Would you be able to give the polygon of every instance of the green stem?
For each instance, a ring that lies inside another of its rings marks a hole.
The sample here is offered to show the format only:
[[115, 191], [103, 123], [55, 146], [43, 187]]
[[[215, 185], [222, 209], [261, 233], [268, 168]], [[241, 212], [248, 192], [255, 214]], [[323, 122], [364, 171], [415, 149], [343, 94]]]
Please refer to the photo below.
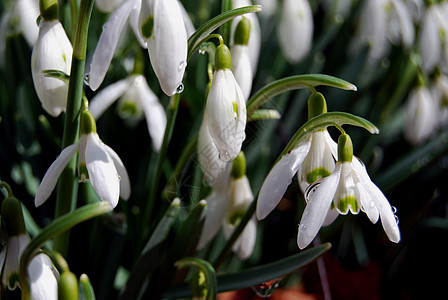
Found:
[[167, 124], [162, 144], [157, 160], [156, 168], [154, 176], [152, 178], [150, 189], [150, 193], [147, 205], [144, 212], [143, 219], [143, 226], [147, 226], [150, 222], [155, 202], [156, 201], [158, 188], [166, 156], [169, 143], [170, 143], [174, 127], [177, 115], [180, 98], [179, 94], [175, 94], [170, 100], [168, 108], [167, 120]]
[[[94, 0], [81, 0], [80, 12], [75, 35], [71, 71], [69, 85], [66, 111], [62, 145], [62, 149], [70, 145], [78, 142], [79, 133], [80, 115], [82, 103], [84, 74], [89, 23], [94, 4]], [[57, 195], [55, 216], [56, 218], [69, 212], [74, 210], [76, 204], [78, 183], [76, 176], [76, 156], [68, 164], [66, 168], [61, 175], [58, 186]], [[68, 245], [69, 232], [57, 237], [54, 242], [54, 249], [65, 256]]]

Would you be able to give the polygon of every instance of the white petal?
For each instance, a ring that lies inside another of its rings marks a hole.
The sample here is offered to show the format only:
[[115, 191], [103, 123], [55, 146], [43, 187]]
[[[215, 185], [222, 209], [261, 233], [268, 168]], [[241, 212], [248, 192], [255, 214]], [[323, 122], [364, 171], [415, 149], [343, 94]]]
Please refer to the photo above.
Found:
[[229, 161], [237, 156], [241, 149], [242, 143], [245, 138], [246, 115], [247, 115], [245, 102], [241, 90], [235, 80], [231, 71], [227, 69], [225, 70], [219, 70], [215, 72], [208, 96], [206, 106], [206, 114], [210, 133], [218, 149], [220, 158], [224, 161]]
[[14, 9], [17, 15], [19, 16], [20, 28], [26, 40], [30, 46], [33, 46], [36, 42], [38, 35], [39, 29], [36, 21], [39, 15], [39, 6], [38, 1], [32, 0], [16, 0]]
[[137, 100], [139, 104], [143, 109], [145, 116], [149, 133], [152, 139], [153, 150], [157, 152], [160, 150], [162, 144], [167, 122], [166, 117], [165, 111], [163, 107], [160, 103], [157, 97], [149, 87], [146, 80], [143, 76], [139, 76], [134, 80], [134, 85], [137, 91]]
[[188, 13], [180, 1], [178, 1], [179, 6], [181, 10], [183, 19], [185, 26], [185, 27], [187, 34], [188, 39], [195, 31], [196, 30], [190, 17]]
[[31, 261], [28, 268], [28, 274], [30, 279], [32, 299], [35, 300], [58, 300], [58, 290], [57, 279], [55, 275], [56, 271], [47, 255], [41, 253], [36, 255]]
[[253, 76], [249, 55], [249, 50], [248, 46], [242, 45], [233, 45], [231, 49], [231, 54], [232, 62], [231, 69], [234, 75], [236, 81], [240, 87], [246, 102], [249, 98], [252, 86]]
[[216, 234], [219, 230], [221, 226], [221, 223], [227, 210], [228, 201], [226, 193], [222, 193], [213, 191], [211, 195], [207, 199], [207, 213], [206, 217], [199, 242], [197, 248], [200, 249], [204, 247]]
[[40, 24], [39, 35], [32, 53], [31, 64], [33, 81], [38, 97], [41, 102], [43, 107], [51, 116], [56, 117], [66, 109], [66, 105], [68, 89], [68, 84], [64, 81], [57, 78], [45, 76], [42, 71], [51, 69], [61, 71], [69, 75], [70, 74], [72, 54], [72, 46], [61, 24], [58, 20], [48, 21], [43, 20]]
[[419, 34], [419, 39], [418, 44], [421, 56], [422, 62], [422, 68], [426, 73], [430, 73], [439, 60], [441, 55], [441, 51], [440, 42], [437, 25], [436, 26], [434, 12], [435, 5], [432, 5], [427, 11], [424, 17]]
[[322, 225], [323, 226], [327, 226], [333, 223], [338, 216], [339, 216], [339, 212], [335, 209], [330, 209]]
[[48, 198], [54, 189], [58, 180], [60, 175], [66, 166], [78, 149], [79, 143], [68, 146], [63, 149], [61, 153], [51, 165], [44, 176], [37, 191], [35, 198], [35, 206], [37, 207], [43, 204]]
[[120, 181], [120, 195], [124, 200], [128, 200], [130, 196], [131, 192], [131, 186], [129, 177], [126, 169], [123, 163], [118, 155], [113, 149], [108, 146], [104, 144], [104, 146], [108, 154], [112, 159], [119, 175]]
[[303, 213], [300, 223], [298, 232], [297, 243], [300, 249], [302, 249], [309, 245], [315, 237], [323, 224], [330, 209], [338, 184], [341, 173], [341, 163], [336, 163], [335, 169], [331, 175], [323, 179], [320, 184], [313, 193], [309, 195], [308, 202]]
[[89, 104], [89, 109], [95, 119], [98, 119], [109, 106], [125, 93], [125, 92], [130, 86], [131, 82], [127, 79], [123, 79], [110, 85], [103, 89], [97, 94], [91, 100]]
[[128, 0], [121, 4], [120, 7], [111, 14], [109, 19], [103, 26], [103, 30], [93, 55], [88, 76], [88, 84], [94, 92], [102, 83], [114, 54], [122, 31], [133, 8], [136, 2], [135, 0]]
[[[26, 247], [29, 243], [30, 239], [27, 234], [22, 234], [18, 236], [13, 236], [9, 237], [6, 246], [7, 247], [5, 264], [3, 272], [3, 277], [7, 284], [9, 289], [13, 290], [17, 287], [19, 278], [20, 266], [20, 259], [23, 252]], [[18, 281], [13, 281], [16, 279]]]
[[263, 219], [275, 208], [282, 198], [294, 175], [301, 165], [305, 157], [309, 150], [310, 144], [310, 139], [308, 139], [298, 147], [282, 157], [272, 169], [266, 178], [259, 192], [256, 212], [258, 220]]
[[119, 198], [120, 188], [119, 176], [117, 170], [113, 161], [106, 151], [106, 149], [96, 133], [87, 134], [87, 140], [85, 153], [86, 165], [91, 183], [96, 192], [101, 200], [109, 202], [114, 208], [117, 204]]
[[277, 34], [282, 51], [284, 54], [286, 59], [291, 63], [296, 63], [303, 59], [307, 55], [311, 48], [312, 44], [314, 24], [312, 12], [308, 0], [285, 0], [283, 6], [282, 17], [277, 28]]
[[408, 49], [413, 45], [415, 37], [415, 31], [413, 22], [412, 17], [406, 6], [404, 2], [400, 0], [393, 0], [392, 3], [395, 8], [396, 14], [400, 27], [400, 29], [403, 45]]
[[100, 11], [104, 13], [110, 13], [117, 9], [122, 3], [125, 0], [95, 0], [95, 7]]
[[232, 162], [225, 162], [219, 159], [219, 153], [213, 140], [210, 134], [207, 118], [204, 112], [204, 118], [201, 125], [198, 138], [198, 151], [197, 149], [199, 163], [203, 172], [205, 179], [210, 186], [215, 190], [221, 191], [227, 188], [228, 180], [230, 173]]
[[169, 96], [173, 96], [181, 85], [186, 66], [187, 50], [187, 35], [182, 16], [177, 0], [154, 0], [154, 24], [152, 36], [147, 40], [148, 44], [148, 49], [151, 63], [160, 85], [165, 94]]
[[242, 260], [248, 259], [252, 253], [254, 248], [257, 234], [257, 222], [255, 218], [256, 217], [252, 217], [247, 224], [238, 240], [238, 244], [234, 243], [239, 247], [236, 248], [234, 247], [233, 251], [237, 253]]
[[147, 49], [147, 43], [143, 37], [139, 28], [139, 24], [138, 24], [140, 12], [141, 10], [141, 4], [142, 6], [141, 0], [136, 0], [135, 3], [133, 10], [132, 10], [130, 15], [129, 22], [134, 33], [139, 43], [142, 48]]

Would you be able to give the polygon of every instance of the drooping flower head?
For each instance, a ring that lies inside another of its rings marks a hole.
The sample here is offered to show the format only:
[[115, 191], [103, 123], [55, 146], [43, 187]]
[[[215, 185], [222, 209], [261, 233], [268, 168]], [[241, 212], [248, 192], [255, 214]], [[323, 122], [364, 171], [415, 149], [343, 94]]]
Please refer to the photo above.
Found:
[[[278, 161], [267, 176], [260, 190], [257, 205], [257, 219], [263, 219], [275, 208], [282, 198], [287, 188], [291, 182], [292, 177], [297, 173], [300, 188], [304, 191], [312, 183], [329, 175], [334, 167], [337, 154], [337, 144], [334, 142], [326, 129], [313, 132], [292, 150]], [[314, 117], [327, 111], [326, 103], [322, 94], [316, 93], [309, 96], [308, 105], [309, 119]]]
[[186, 62], [188, 46], [187, 45], [187, 34], [183, 20], [182, 13], [177, 0], [143, 0], [139, 20], [139, 26], [142, 36], [147, 43], [150, 60], [161, 87], [167, 96], [172, 96], [182, 88], [182, 81], [187, 62]]
[[277, 34], [280, 46], [285, 57], [290, 63], [296, 63], [304, 59], [311, 49], [313, 37], [314, 25], [312, 12], [308, 0], [283, 0], [282, 15], [277, 28]]
[[65, 167], [79, 149], [78, 164], [79, 180], [82, 182], [90, 181], [94, 189], [101, 200], [107, 201], [114, 207], [117, 205], [119, 196], [126, 200], [130, 197], [130, 181], [126, 170], [119, 156], [108, 146], [101, 141], [96, 131], [96, 126], [94, 118], [88, 110], [82, 113], [81, 121], [80, 136], [78, 143], [68, 146], [62, 150], [61, 154], [52, 164], [44, 176], [35, 197], [35, 203], [36, 207], [42, 205], [48, 198], [55, 187], [59, 177]]
[[248, 44], [250, 36], [251, 30], [251, 21], [247, 18], [242, 18], [239, 22], [235, 30], [234, 37], [234, 43], [231, 47], [232, 64], [231, 68], [237, 82], [241, 89], [244, 96], [246, 103], [248, 99], [251, 91], [252, 86], [253, 76], [250, 58], [250, 54]]
[[246, 114], [246, 107], [244, 97], [240, 88], [235, 79], [231, 69], [231, 57], [230, 52], [226, 45], [223, 44], [217, 47], [215, 55], [215, 71], [208, 96], [205, 110], [205, 114], [210, 132], [210, 134], [214, 141], [219, 153], [219, 158], [224, 161], [228, 161], [235, 158], [241, 150], [242, 144], [245, 138]]
[[361, 211], [365, 212], [372, 223], [376, 223], [379, 217], [380, 217], [384, 229], [389, 239], [393, 242], [397, 243], [400, 239], [400, 234], [396, 218], [392, 209], [387, 199], [378, 187], [371, 181], [363, 164], [358, 159], [353, 160], [353, 147], [350, 137], [346, 134], [341, 134], [338, 141], [338, 160], [331, 175], [312, 185], [307, 189], [305, 196], [307, 203], [300, 222], [297, 240], [298, 246], [302, 249], [309, 245], [317, 234], [321, 227], [331, 224], [339, 214], [347, 214], [350, 210], [353, 214], [357, 214]]
[[62, 25], [57, 18], [57, 15], [41, 12], [43, 18], [39, 25], [39, 32], [37, 40], [32, 53], [31, 64], [33, 81], [38, 97], [41, 102], [43, 107], [51, 116], [56, 117], [61, 113], [65, 111], [66, 107], [68, 88], [68, 83], [63, 80], [45, 75], [42, 71], [49, 70], [56, 70], [64, 73], [70, 76], [71, 62], [73, 49]]
[[152, 144], [154, 151], [159, 151], [162, 143], [166, 125], [166, 116], [165, 111], [158, 98], [150, 88], [147, 83], [146, 78], [142, 75], [132, 75], [127, 78], [114, 83], [100, 91], [90, 102], [89, 109], [96, 120], [98, 119], [107, 108], [115, 101], [119, 98], [118, 111], [120, 116], [132, 123], [140, 120], [144, 114], [145, 116], [149, 133], [152, 139]]

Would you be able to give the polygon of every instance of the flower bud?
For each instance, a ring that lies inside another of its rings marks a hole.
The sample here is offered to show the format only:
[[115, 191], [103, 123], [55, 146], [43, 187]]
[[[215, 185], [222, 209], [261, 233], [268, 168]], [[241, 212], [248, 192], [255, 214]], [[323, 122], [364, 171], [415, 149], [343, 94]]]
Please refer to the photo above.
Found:
[[97, 131], [96, 126], [96, 122], [92, 114], [89, 110], [84, 110], [81, 115], [80, 132], [82, 134], [96, 133]]
[[40, 0], [39, 3], [40, 13], [44, 20], [50, 21], [53, 20], [57, 20], [58, 18], [58, 1], [56, 0]]
[[326, 101], [324, 97], [321, 93], [313, 93], [308, 99], [308, 120], [309, 120], [319, 115], [323, 114], [327, 112], [327, 106]]
[[14, 197], [9, 197], [2, 201], [1, 212], [3, 226], [9, 236], [18, 236], [26, 233], [26, 229], [23, 215], [21, 205], [18, 199]]
[[243, 17], [238, 23], [238, 24], [235, 30], [234, 40], [234, 44], [241, 45], [248, 45], [250, 34], [251, 28], [251, 24], [249, 19]]
[[73, 273], [69, 271], [66, 271], [61, 274], [58, 284], [58, 299], [69, 300], [78, 300], [79, 289], [78, 288], [78, 282], [76, 277]]

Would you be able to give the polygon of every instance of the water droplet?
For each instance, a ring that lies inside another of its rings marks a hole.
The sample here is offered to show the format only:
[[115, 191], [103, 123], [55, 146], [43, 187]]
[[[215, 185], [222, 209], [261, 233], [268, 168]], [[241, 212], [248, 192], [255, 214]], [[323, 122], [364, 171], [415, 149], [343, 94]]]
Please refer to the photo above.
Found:
[[281, 279], [272, 279], [274, 280], [266, 281], [252, 287], [252, 288], [259, 297], [261, 297], [266, 298], [271, 296], [275, 291], [275, 290], [279, 285], [279, 283]]
[[187, 64], [186, 61], [181, 61], [178, 68], [179, 70], [180, 71], [184, 69], [184, 67], [185, 69]]
[[230, 154], [227, 150], [228, 149], [221, 149], [219, 153], [219, 157], [222, 161], [226, 162], [231, 160], [232, 158]]
[[304, 224], [299, 224], [298, 228], [299, 226], [299, 230], [303, 230], [302, 231], [306, 230], [307, 226]]
[[178, 94], [183, 92], [184, 88], [184, 87], [183, 83], [180, 83], [176, 90], [176, 94], [177, 92]]
[[397, 208], [395, 206], [391, 206], [392, 211], [394, 214], [397, 213]]
[[370, 204], [370, 208], [376, 207], [375, 206], [375, 205], [374, 201], [371, 201]]
[[394, 215], [394, 217], [397, 225], [398, 223], [399, 225], [399, 220], [398, 216]]
[[140, 86], [143, 82], [145, 80], [143, 76], [137, 76], [134, 81], [133, 84], [136, 87]]
[[203, 54], [202, 55], [206, 53], [207, 52], [203, 49], [199, 49], [199, 54]]
[[90, 78], [89, 74], [86, 74], [84, 77], [84, 82], [86, 85], [90, 85]]

